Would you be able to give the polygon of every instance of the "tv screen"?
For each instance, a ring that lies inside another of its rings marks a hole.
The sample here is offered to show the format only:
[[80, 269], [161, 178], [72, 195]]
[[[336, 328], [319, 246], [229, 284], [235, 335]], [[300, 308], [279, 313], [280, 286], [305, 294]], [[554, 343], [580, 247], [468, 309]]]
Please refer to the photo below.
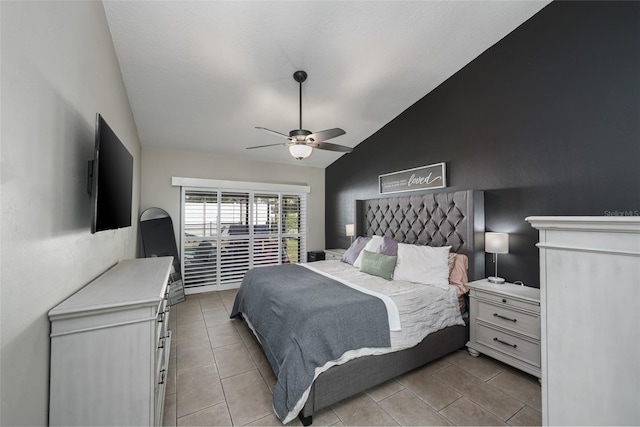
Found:
[[90, 164], [92, 211], [91, 232], [94, 233], [105, 230], [116, 229], [131, 226], [132, 193], [133, 173], [133, 157], [99, 113], [96, 116], [95, 141], [95, 150], [94, 159]]

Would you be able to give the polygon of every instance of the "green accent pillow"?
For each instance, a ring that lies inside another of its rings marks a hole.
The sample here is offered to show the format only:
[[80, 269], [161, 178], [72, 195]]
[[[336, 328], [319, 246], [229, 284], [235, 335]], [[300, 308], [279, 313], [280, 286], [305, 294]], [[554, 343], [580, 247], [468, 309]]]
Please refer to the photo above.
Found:
[[363, 272], [381, 277], [388, 280], [391, 280], [394, 272], [397, 260], [397, 256], [391, 256], [363, 250], [360, 269]]

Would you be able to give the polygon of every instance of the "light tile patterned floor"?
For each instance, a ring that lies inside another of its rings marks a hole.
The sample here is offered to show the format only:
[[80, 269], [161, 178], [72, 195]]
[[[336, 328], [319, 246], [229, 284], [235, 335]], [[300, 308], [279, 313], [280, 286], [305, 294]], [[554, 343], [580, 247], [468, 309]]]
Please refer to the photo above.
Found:
[[[188, 296], [186, 301], [171, 308], [170, 324], [173, 334], [170, 365], [165, 404], [164, 426], [180, 426], [282, 425], [272, 412], [271, 399], [275, 378], [267, 361], [244, 322], [228, 319], [236, 291], [232, 290]], [[541, 425], [541, 390], [537, 379], [487, 357], [472, 358], [463, 349], [391, 381], [322, 411], [314, 416], [313, 425], [394, 425], [417, 426], [440, 425]], [[289, 425], [301, 425], [297, 418]]]

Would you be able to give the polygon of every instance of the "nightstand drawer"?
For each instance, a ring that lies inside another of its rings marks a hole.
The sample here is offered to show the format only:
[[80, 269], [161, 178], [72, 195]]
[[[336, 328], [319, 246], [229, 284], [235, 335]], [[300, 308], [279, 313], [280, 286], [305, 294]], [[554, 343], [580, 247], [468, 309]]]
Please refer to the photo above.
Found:
[[538, 303], [512, 297], [508, 295], [500, 295], [489, 292], [487, 292], [477, 289], [472, 289], [472, 297], [474, 291], [476, 297], [495, 303], [495, 304], [507, 307], [514, 307], [539, 313], [540, 311], [540, 306], [538, 301]]
[[478, 323], [475, 328], [476, 334], [476, 342], [522, 361], [538, 367], [540, 366], [540, 346], [539, 342], [533, 342], [489, 327]]
[[346, 249], [325, 249], [324, 251], [326, 260], [340, 260], [346, 251]]
[[476, 319], [480, 321], [494, 325], [529, 336], [535, 339], [540, 339], [540, 317], [534, 314], [530, 314], [503, 306], [492, 304], [482, 301], [477, 301], [477, 312]]

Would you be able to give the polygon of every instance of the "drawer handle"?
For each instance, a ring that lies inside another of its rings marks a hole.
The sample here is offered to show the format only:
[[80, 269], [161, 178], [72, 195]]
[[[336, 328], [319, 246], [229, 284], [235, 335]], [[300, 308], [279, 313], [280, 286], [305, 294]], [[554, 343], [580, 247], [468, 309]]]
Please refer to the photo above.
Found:
[[164, 321], [164, 312], [162, 312], [158, 314], [159, 319], [158, 320], [158, 321], [156, 322], [161, 323]]
[[161, 343], [160, 344], [158, 347], [158, 349], [160, 349], [164, 348], [165, 341], [165, 337], [162, 337], [160, 340]]
[[514, 319], [503, 316], [497, 313], [493, 313], [493, 316], [496, 317], [506, 320], [511, 321], [515, 323], [517, 322], [517, 319]]
[[165, 380], [165, 374], [166, 370], [164, 369], [163, 369], [159, 372], [161, 372], [162, 376], [161, 375], [162, 378], [160, 382], [159, 381], [159, 385], [160, 385], [164, 384]]
[[511, 344], [507, 342], [501, 340], [496, 337], [495, 336], [493, 340], [502, 344], [510, 346], [514, 348], [514, 349], [518, 347], [517, 346], [516, 344]]
[[503, 303], [507, 303], [507, 299], [503, 298], [502, 301]]

